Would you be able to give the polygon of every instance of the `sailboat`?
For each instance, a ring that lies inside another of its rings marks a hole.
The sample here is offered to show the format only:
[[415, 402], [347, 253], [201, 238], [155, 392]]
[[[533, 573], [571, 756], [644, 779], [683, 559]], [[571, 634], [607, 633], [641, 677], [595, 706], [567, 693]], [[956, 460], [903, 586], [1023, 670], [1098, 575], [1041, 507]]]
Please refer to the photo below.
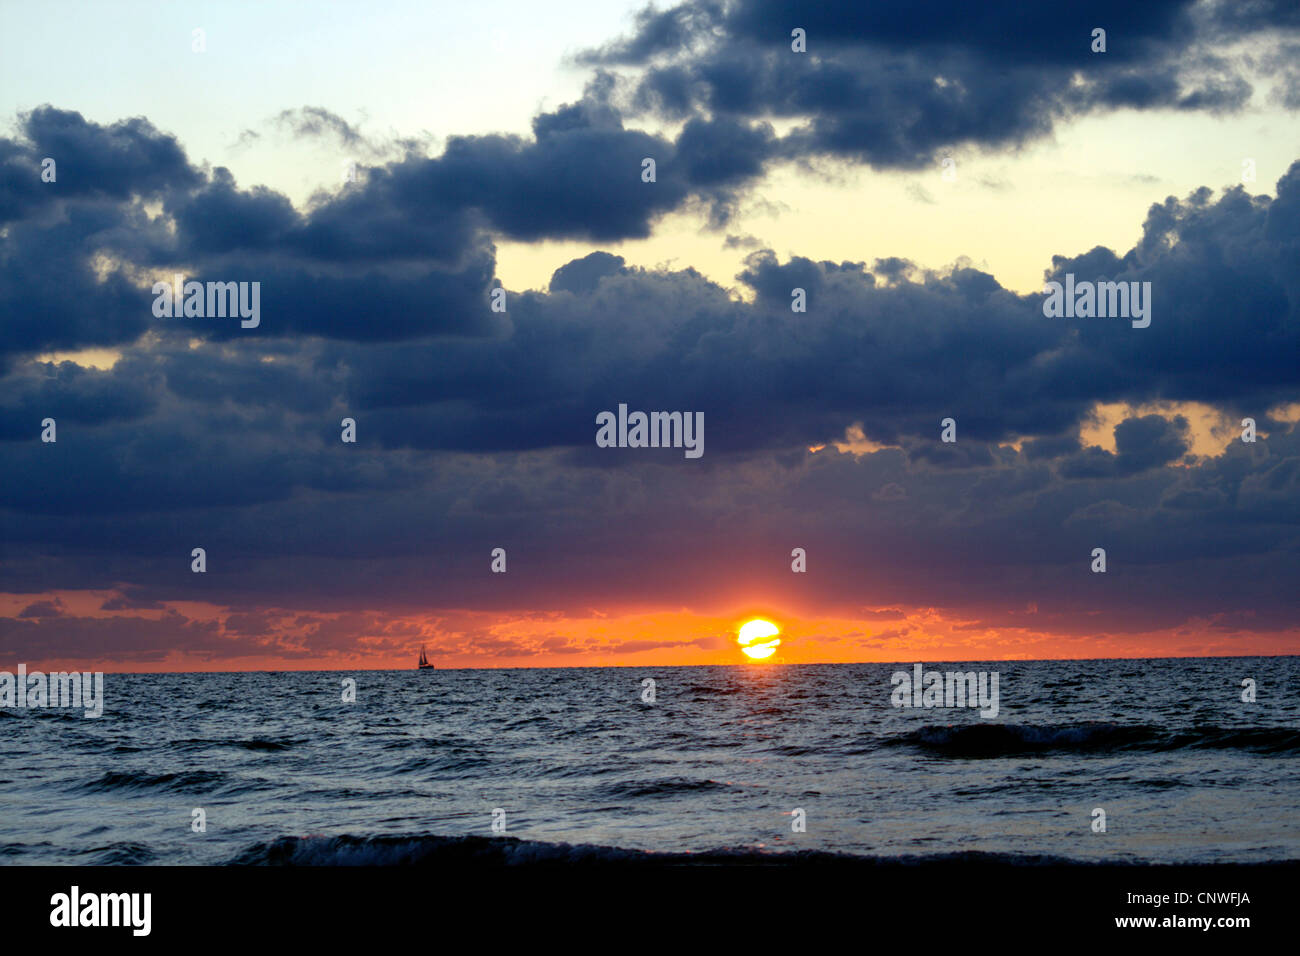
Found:
[[430, 670], [435, 669], [428, 659], [424, 647], [422, 646], [419, 658], [418, 667], [419, 670]]

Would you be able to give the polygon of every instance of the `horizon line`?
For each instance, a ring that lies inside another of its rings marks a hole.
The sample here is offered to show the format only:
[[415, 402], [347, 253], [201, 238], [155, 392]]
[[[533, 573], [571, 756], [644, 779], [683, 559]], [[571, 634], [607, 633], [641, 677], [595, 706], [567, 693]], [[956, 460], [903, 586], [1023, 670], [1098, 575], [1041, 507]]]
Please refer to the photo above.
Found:
[[[618, 669], [646, 668], [671, 669], [714, 667], [743, 667], [756, 670], [775, 667], [846, 666], [874, 665], [883, 666], [910, 666], [918, 664], [997, 664], [1073, 662], [1195, 660], [1230, 659], [1275, 659], [1300, 657], [1300, 652], [1280, 654], [1221, 654], [1112, 657], [1011, 658], [961, 659], [915, 659], [891, 661], [813, 661], [795, 662], [773, 661], [736, 661], [705, 664], [620, 664], [534, 666], [520, 665], [460, 667], [435, 667], [434, 670], [451, 671]], [[288, 673], [370, 673], [419, 671], [415, 666], [395, 667], [270, 668], [225, 670], [161, 670], [151, 671], [107, 670], [97, 671], [105, 674], [150, 676], [164, 674], [265, 674]], [[24, 666], [29, 674], [42, 668], [31, 668], [22, 661], [14, 666]], [[12, 672], [0, 666], [0, 672]], [[58, 672], [46, 667], [45, 672]]]

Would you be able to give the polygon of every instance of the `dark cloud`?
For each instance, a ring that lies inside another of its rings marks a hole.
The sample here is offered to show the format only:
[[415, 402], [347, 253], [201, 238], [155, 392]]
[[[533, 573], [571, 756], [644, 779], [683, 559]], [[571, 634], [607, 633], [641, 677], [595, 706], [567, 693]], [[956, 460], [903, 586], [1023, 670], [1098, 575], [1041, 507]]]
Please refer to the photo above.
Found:
[[1183, 416], [1175, 416], [1172, 420], [1159, 415], [1126, 418], [1113, 429], [1116, 451], [1112, 453], [1095, 446], [1075, 451], [1061, 461], [1059, 471], [1063, 477], [1074, 479], [1090, 479], [1125, 476], [1147, 471], [1176, 461], [1189, 451], [1188, 421]]
[[[175, 137], [159, 132], [144, 118], [133, 118], [105, 126], [86, 121], [78, 112], [57, 109], [46, 105], [22, 115], [20, 140], [0, 140], [0, 224], [32, 215], [35, 211], [65, 198], [126, 200], [133, 195], [156, 196], [173, 189], [194, 187], [202, 180], [198, 171], [191, 166]], [[42, 160], [54, 159], [55, 180], [51, 182], [42, 181]]]
[[[900, 258], [833, 262], [756, 250], [730, 290], [690, 269], [630, 269], [621, 256], [597, 250], [557, 269], [547, 292], [509, 292], [505, 314], [487, 308], [496, 273], [492, 238], [641, 236], [665, 210], [698, 200], [718, 219], [778, 142], [762, 123], [728, 114], [690, 120], [673, 141], [628, 129], [597, 88], [584, 101], [537, 117], [533, 137], [454, 138], [439, 158], [406, 157], [299, 211], [270, 190], [240, 188], [223, 169], [198, 177], [147, 124], [73, 129], [143, 145], [122, 159], [154, 170], [150, 196], [101, 189], [53, 200], [59, 215], [20, 198], [0, 245], [8, 363], [0, 380], [3, 471], [1, 572], [16, 593], [92, 588], [110, 593], [103, 610], [142, 610], [185, 599], [241, 608], [224, 629], [170, 615], [147, 625], [52, 619], [73, 651], [118, 642], [152, 661], [169, 642], [205, 655], [237, 637], [246, 653], [300, 651], [266, 605], [330, 608], [355, 614], [311, 631], [311, 641], [339, 644], [374, 623], [363, 608], [600, 606], [665, 601], [696, 607], [737, 599], [726, 581], [805, 607], [851, 610], [871, 602], [957, 608], [983, 622], [1034, 601], [1043, 627], [1137, 629], [1253, 609], [1256, 628], [1293, 623], [1300, 434], [1267, 411], [1297, 398], [1300, 375], [1300, 163], [1279, 180], [1276, 198], [1203, 190], [1154, 205], [1133, 248], [1054, 256], [1045, 276], [1152, 283], [1152, 325], [1134, 330], [1125, 319], [1047, 319], [1040, 295], [1020, 296], [969, 264], [932, 272]], [[1270, 434], [1210, 460], [1188, 459], [1188, 422], [1166, 415], [1134, 415], [1115, 428], [1115, 452], [1080, 447], [1078, 434], [1098, 403], [1203, 402], [1236, 418], [1254, 416]], [[200, 277], [262, 282], [262, 325], [243, 331], [235, 320], [153, 318], [147, 280], [184, 264]], [[595, 414], [618, 406], [705, 413], [705, 456], [594, 447]], [[3, 621], [0, 649], [37, 657], [44, 616]], [[42, 350], [118, 347], [111, 370], [32, 360]], [[483, 572], [493, 546], [510, 551], [510, 588]], [[853, 425], [884, 450], [861, 455], [836, 451]], [[791, 582], [791, 542], [808, 548], [813, 575]], [[1086, 555], [1105, 545], [1117, 573], [1089, 577]], [[641, 182], [640, 158], [659, 154], [659, 182]], [[59, 419], [59, 442], [39, 441], [39, 420]], [[208, 573], [190, 572], [191, 548], [208, 549]], [[358, 443], [339, 441], [342, 418], [356, 418]], [[3, 148], [32, 156], [33, 129]], [[957, 444], [938, 440], [943, 418], [957, 420]], [[790, 311], [793, 288], [807, 291], [808, 312]]]
[[[385, 413], [364, 426], [370, 439], [390, 446], [482, 452], [586, 446], [593, 412], [617, 406], [702, 409], [722, 426], [709, 447], [716, 452], [740, 452], [838, 440], [854, 420], [874, 442], [934, 437], [942, 417], [957, 416], [961, 438], [984, 442], [1029, 437], [1026, 454], [1037, 459], [1070, 455], [1069, 436], [1095, 402], [1203, 401], [1255, 416], [1295, 395], [1297, 335], [1297, 173], [1292, 169], [1279, 183], [1275, 201], [1234, 189], [1215, 200], [1207, 190], [1152, 206], [1139, 244], [1122, 254], [1100, 247], [1074, 257], [1055, 256], [1046, 277], [1152, 283], [1152, 324], [1137, 331], [1122, 319], [1047, 319], [1038, 295], [1018, 296], [975, 268], [930, 273], [900, 259], [835, 263], [755, 251], [738, 277], [755, 300], [748, 305], [697, 273], [629, 270], [621, 258], [598, 250], [555, 271], [549, 293], [508, 293], [506, 314], [488, 311], [493, 265], [489, 251], [457, 272], [443, 269], [322, 271], [297, 259], [294, 238], [282, 232], [259, 261], [226, 255], [227, 277], [261, 279], [263, 323], [254, 331], [221, 319], [152, 319], [144, 327], [163, 335], [167, 345], [134, 353], [110, 373], [65, 366], [24, 366], [0, 382], [4, 438], [28, 438], [45, 415], [85, 424], [138, 420], [166, 396], [209, 407], [245, 406], [306, 415]], [[916, 461], [975, 464], [973, 448], [914, 448]], [[77, 318], [70, 329], [48, 329], [70, 348], [98, 344], [98, 334], [77, 335]], [[1151, 421], [1125, 424], [1162, 455], [1172, 438], [1145, 434]], [[1158, 467], [1181, 452], [1145, 463], [1120, 446], [1125, 468]], [[808, 312], [791, 313], [791, 292], [805, 290]]]
[[62, 602], [57, 600], [37, 601], [23, 608], [16, 617], [20, 619], [44, 619], [60, 617], [64, 614], [64, 608]]
[[111, 373], [65, 361], [61, 363], [31, 363], [0, 379], [0, 441], [25, 441], [40, 433], [42, 419], [53, 418], [66, 437], [71, 426], [93, 426], [115, 421], [131, 421], [141, 418], [153, 409], [162, 383], [160, 378], [144, 376], [125, 380]]
[[[648, 236], [656, 218], [689, 203], [699, 203], [715, 226], [726, 224], [743, 184], [759, 173], [774, 136], [768, 125], [727, 119], [690, 121], [674, 141], [624, 127], [604, 81], [597, 77], [584, 99], [535, 118], [533, 139], [496, 135], [452, 137], [437, 158], [410, 153], [398, 161], [366, 168], [360, 179], [298, 211], [284, 196], [262, 186], [242, 190], [224, 167], [203, 175], [190, 166], [177, 142], [140, 119], [105, 126], [86, 122], [80, 114], [44, 107], [22, 117], [17, 138], [0, 140], [0, 221], [11, 221], [0, 241], [6, 268], [0, 279], [0, 307], [14, 318], [0, 347], [0, 363], [22, 353], [128, 345], [147, 331], [222, 339], [239, 331], [235, 322], [160, 326], [152, 314], [152, 294], [140, 274], [169, 281], [177, 274], [196, 281], [259, 281], [263, 292], [261, 336], [308, 334], [354, 340], [403, 340], [431, 334], [483, 335], [499, 328], [487, 308], [495, 271], [494, 235], [524, 241], [558, 238], [613, 240]], [[40, 157], [50, 151], [60, 162], [57, 182], [40, 183]], [[337, 130], [339, 124], [319, 110], [291, 116]], [[645, 159], [655, 161], [654, 181], [642, 180]]]
[[589, 293], [596, 287], [602, 277], [625, 273], [625, 258], [600, 251], [596, 251], [582, 258], [574, 260], [556, 270], [553, 274], [549, 284], [549, 291], [553, 293], [558, 292]]
[[1117, 460], [1122, 471], [1137, 472], [1164, 465], [1177, 460], [1188, 451], [1190, 444], [1187, 438], [1188, 422], [1183, 416], [1176, 416], [1172, 421], [1156, 414], [1126, 419], [1114, 428]]
[[[675, 141], [625, 127], [619, 112], [608, 103], [609, 92], [599, 79], [592, 83], [585, 98], [534, 118], [532, 139], [502, 135], [452, 136], [438, 157], [411, 155], [396, 163], [365, 169], [364, 183], [318, 205], [308, 216], [294, 244], [304, 256], [337, 258], [412, 256], [448, 260], [471, 242], [479, 227], [511, 239], [577, 238], [605, 241], [648, 236], [654, 219], [695, 199], [723, 211], [732, 200], [732, 191], [760, 172], [775, 139], [768, 125], [727, 119], [690, 122]], [[643, 181], [643, 161], [654, 160], [655, 181]]]
[[[581, 55], [581, 62], [638, 69], [633, 101], [639, 108], [677, 119], [705, 113], [714, 118], [790, 118], [804, 124], [763, 152], [792, 158], [816, 154], [846, 157], [881, 167], [915, 167], [932, 160], [938, 150], [961, 143], [998, 148], [1015, 146], [1048, 133], [1059, 120], [1099, 110], [1167, 108], [1219, 112], [1241, 109], [1252, 93], [1251, 85], [1219, 51], [1228, 44], [1267, 32], [1274, 39], [1297, 32], [1295, 12], [1283, 4], [1198, 4], [1191, 0], [1069, 2], [1030, 6], [1010, 0], [972, 6], [952, 0], [930, 0], [905, 5], [838, 0], [810, 5], [793, 0], [742, 0], [733, 4], [686, 3], [662, 12], [649, 8], [637, 16], [633, 36]], [[1265, 74], [1285, 72], [1284, 57], [1261, 58], [1257, 65]], [[791, 32], [795, 27], [806, 31], [807, 54], [791, 52]], [[1092, 53], [1092, 30], [1106, 29], [1106, 52]]]
[[[170, 610], [160, 618], [118, 616], [103, 618], [65, 616], [51, 623], [0, 617], [0, 650], [18, 660], [42, 660], [54, 654], [65, 660], [100, 661], [110, 660], [144, 663], [159, 663], [175, 653], [219, 660], [287, 650], [221, 632], [218, 622], [193, 620]], [[52, 640], [50, 628], [57, 628], [57, 640]]]
[[148, 598], [143, 589], [129, 587], [125, 587], [118, 593], [108, 598], [101, 603], [100, 610], [111, 611], [134, 610], [165, 610], [165, 605], [161, 602]]
[[281, 246], [294, 231], [300, 228], [299, 216], [287, 198], [264, 187], [258, 187], [246, 192], [237, 189], [232, 175], [222, 166], [214, 171], [212, 180], [194, 193], [179, 198], [170, 209], [182, 238], [181, 246], [185, 252], [196, 255], [212, 255], [238, 250], [264, 250]]

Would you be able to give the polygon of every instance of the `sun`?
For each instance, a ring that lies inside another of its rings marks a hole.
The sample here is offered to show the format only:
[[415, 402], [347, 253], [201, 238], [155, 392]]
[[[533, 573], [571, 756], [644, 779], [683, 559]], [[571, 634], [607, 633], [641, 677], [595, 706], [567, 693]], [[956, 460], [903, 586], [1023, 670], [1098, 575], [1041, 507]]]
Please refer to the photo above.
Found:
[[752, 659], [759, 660], [771, 658], [780, 642], [778, 628], [770, 622], [762, 619], [755, 619], [746, 623], [740, 628], [737, 641], [742, 647], [742, 652]]

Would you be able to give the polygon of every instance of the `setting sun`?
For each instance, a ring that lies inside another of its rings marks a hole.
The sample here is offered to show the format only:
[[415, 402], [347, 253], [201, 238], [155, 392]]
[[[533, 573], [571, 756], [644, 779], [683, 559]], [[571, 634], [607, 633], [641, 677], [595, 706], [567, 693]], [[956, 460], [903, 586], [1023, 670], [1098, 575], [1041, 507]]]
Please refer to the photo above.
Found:
[[771, 657], [780, 643], [778, 628], [770, 622], [759, 618], [748, 622], [740, 628], [737, 641], [742, 647], [743, 653], [752, 659], [759, 660]]

